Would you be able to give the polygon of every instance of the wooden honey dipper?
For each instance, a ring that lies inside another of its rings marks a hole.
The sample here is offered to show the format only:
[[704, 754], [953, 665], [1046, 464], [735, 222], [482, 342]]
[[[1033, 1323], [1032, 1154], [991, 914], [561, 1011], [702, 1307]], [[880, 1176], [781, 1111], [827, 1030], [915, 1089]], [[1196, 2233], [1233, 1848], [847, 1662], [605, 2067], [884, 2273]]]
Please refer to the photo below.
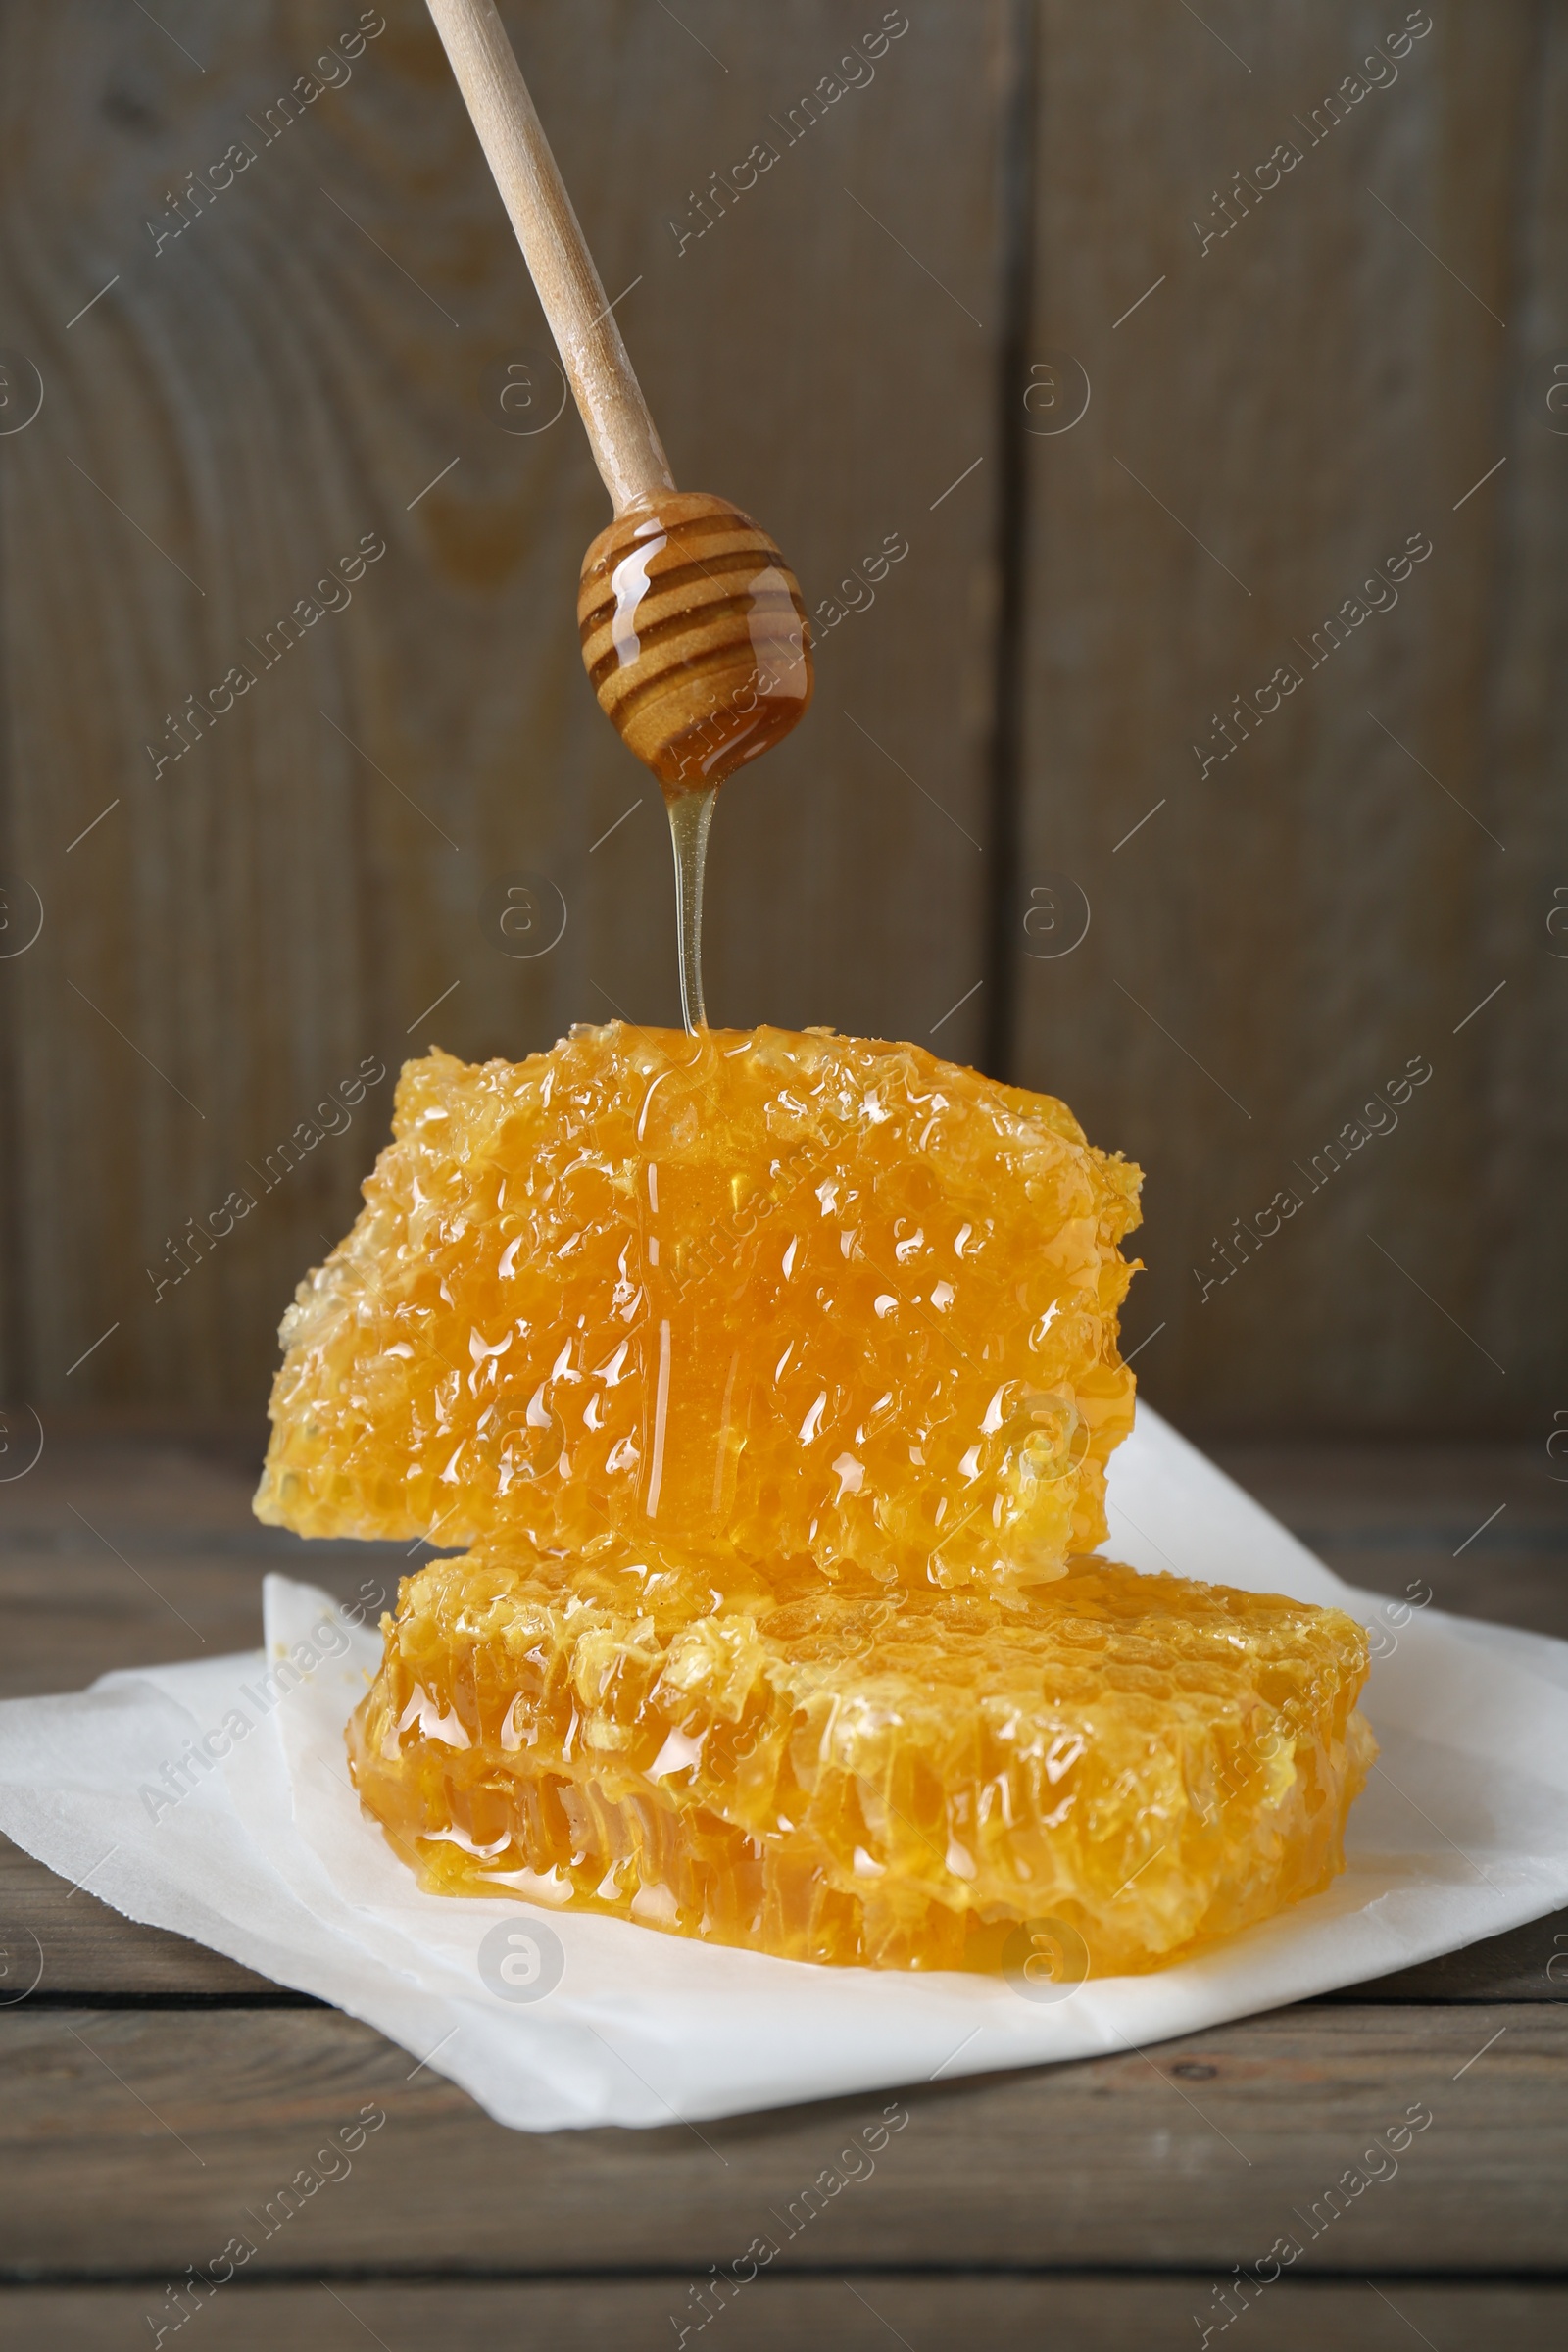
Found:
[[493, 0], [428, 0], [429, 10], [521, 247], [615, 514], [584, 556], [577, 616], [584, 662], [600, 703], [631, 750], [659, 778], [669, 811], [676, 856], [682, 1004], [689, 1031], [705, 1020], [699, 960], [703, 864], [715, 789], [724, 778], [779, 742], [805, 714], [813, 687], [809, 625], [798, 583], [773, 540], [748, 514], [717, 495], [678, 491], [587, 244]]

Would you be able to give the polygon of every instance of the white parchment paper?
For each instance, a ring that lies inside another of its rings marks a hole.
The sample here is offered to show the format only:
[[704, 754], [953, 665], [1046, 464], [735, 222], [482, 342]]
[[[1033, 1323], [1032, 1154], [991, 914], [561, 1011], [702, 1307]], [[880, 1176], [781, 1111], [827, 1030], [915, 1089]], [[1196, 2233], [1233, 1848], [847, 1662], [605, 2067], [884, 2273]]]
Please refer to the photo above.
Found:
[[[1324, 1893], [1197, 1958], [1152, 1976], [1061, 1983], [820, 1968], [721, 1948], [528, 1900], [465, 1900], [424, 1895], [361, 1810], [348, 1779], [342, 1726], [379, 1659], [379, 1634], [351, 1626], [322, 1592], [275, 1575], [265, 1581], [263, 1651], [105, 1677], [84, 1692], [0, 1705], [0, 1827], [34, 1856], [133, 1919], [177, 1931], [366, 2021], [466, 2089], [500, 2123], [526, 2130], [695, 2121], [790, 2102], [1140, 2046], [1373, 1977], [1499, 1933], [1568, 1901], [1568, 1643], [1420, 1610], [1406, 1613], [1348, 1587], [1145, 1405], [1135, 1430], [1111, 1463], [1109, 1552], [1137, 1566], [1339, 1606], [1378, 1629], [1380, 1655], [1364, 1702], [1383, 1755], [1351, 1816], [1347, 1872]], [[157, 1805], [166, 1766], [237, 1712], [249, 1726], [209, 1772], [185, 1771], [188, 1793]], [[319, 1661], [296, 1681], [277, 1664], [291, 1652]]]

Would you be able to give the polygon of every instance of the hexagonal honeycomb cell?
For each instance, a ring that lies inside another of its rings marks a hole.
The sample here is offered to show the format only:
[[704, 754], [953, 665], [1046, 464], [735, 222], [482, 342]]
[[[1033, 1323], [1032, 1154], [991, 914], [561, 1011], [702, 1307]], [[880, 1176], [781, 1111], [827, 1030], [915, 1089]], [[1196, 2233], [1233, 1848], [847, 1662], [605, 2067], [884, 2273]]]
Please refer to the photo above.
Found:
[[309, 1535], [417, 1538], [472, 1547], [406, 1580], [375, 1683], [349, 1729], [361, 1798], [427, 1887], [608, 1910], [652, 1927], [800, 1959], [906, 1969], [1004, 1967], [1018, 1946], [1081, 1975], [1156, 1967], [1313, 1891], [1341, 1867], [1344, 1821], [1374, 1748], [1354, 1703], [1368, 1667], [1365, 1636], [1340, 1613], [1133, 1571], [1100, 1559], [1106, 1459], [1132, 1422], [1134, 1381], [1116, 1347], [1141, 1171], [1090, 1145], [1066, 1107], [900, 1046], [813, 1031], [676, 1032], [586, 1027], [527, 1061], [467, 1066], [439, 1052], [404, 1069], [393, 1129], [352, 1234], [303, 1285], [287, 1317], [259, 1515]]
[[1354, 1704], [1368, 1667], [1366, 1635], [1341, 1612], [1138, 1572], [1091, 1557], [1014, 1599], [823, 1575], [808, 1562], [697, 1568], [666, 1548], [604, 1539], [587, 1557], [546, 1560], [501, 1535], [405, 1580], [379, 1675], [350, 1726], [350, 1757], [362, 1797], [427, 1888], [610, 1911], [656, 1928], [804, 1960], [907, 1969], [1005, 1967], [1075, 1978], [1158, 1967], [1319, 1888], [1342, 1867], [1344, 1822], [1375, 1748]]
[[301, 1288], [286, 1322], [259, 1515], [311, 1536], [426, 1537], [449, 1547], [506, 1528], [542, 1552], [578, 1551], [606, 1533], [813, 1562], [830, 1577], [853, 1565], [875, 1579], [1007, 1591], [1049, 1578], [1103, 1538], [1104, 1462], [1132, 1422], [1134, 1379], [1117, 1354], [1117, 1314], [1133, 1270], [1118, 1246], [1136, 1220], [1140, 1170], [1092, 1147], [1060, 1102], [997, 1084], [916, 1049], [813, 1032], [653, 1032], [618, 1024], [583, 1029], [524, 1062], [468, 1066], [438, 1052], [403, 1071], [393, 1128], [354, 1230]]

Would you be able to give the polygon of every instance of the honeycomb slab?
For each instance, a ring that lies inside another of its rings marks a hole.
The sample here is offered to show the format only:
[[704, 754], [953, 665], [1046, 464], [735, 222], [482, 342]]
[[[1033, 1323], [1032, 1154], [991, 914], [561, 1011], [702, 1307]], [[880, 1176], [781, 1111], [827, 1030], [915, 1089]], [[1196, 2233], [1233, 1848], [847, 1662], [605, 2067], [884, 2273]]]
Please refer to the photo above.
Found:
[[1354, 1702], [1368, 1667], [1364, 1635], [1339, 1613], [1136, 1572], [1100, 1560], [1106, 1459], [1132, 1422], [1134, 1380], [1116, 1346], [1141, 1172], [1092, 1146], [1061, 1102], [992, 1083], [910, 1046], [777, 1030], [685, 1033], [586, 1027], [527, 1061], [470, 1067], [439, 1052], [404, 1069], [393, 1129], [352, 1234], [302, 1286], [286, 1321], [259, 1514], [310, 1536], [421, 1538], [467, 1550], [409, 1577], [348, 1743], [362, 1801], [427, 1887], [609, 1911], [654, 1928], [802, 1960], [905, 1969], [1011, 1967], [1056, 1979], [1156, 1967], [1310, 1893], [1341, 1868], [1344, 1823], [1373, 1748]]
[[449, 1547], [506, 1531], [541, 1554], [580, 1554], [604, 1537], [812, 1564], [825, 1575], [1005, 1593], [1051, 1578], [1104, 1538], [1104, 1463], [1132, 1423], [1134, 1379], [1117, 1354], [1117, 1315], [1133, 1269], [1118, 1247], [1136, 1221], [1140, 1170], [1093, 1147], [1059, 1101], [996, 1084], [910, 1046], [783, 1030], [677, 1032], [587, 1027], [524, 1062], [468, 1066], [440, 1052], [404, 1069], [390, 1145], [378, 1159], [355, 1229], [302, 1287], [286, 1321], [259, 1515], [309, 1536], [426, 1537]]
[[906, 1969], [1020, 1967], [1032, 1984], [1156, 1967], [1315, 1891], [1342, 1867], [1345, 1818], [1375, 1747], [1354, 1703], [1368, 1669], [1365, 1634], [1342, 1613], [1076, 1558], [1063, 1576], [1011, 1598], [823, 1574], [808, 1562], [697, 1567], [665, 1548], [603, 1539], [585, 1557], [548, 1559], [501, 1535], [405, 1580], [378, 1677], [350, 1725], [350, 1758], [363, 1799], [427, 1888], [614, 1912], [651, 1927], [797, 1959]]

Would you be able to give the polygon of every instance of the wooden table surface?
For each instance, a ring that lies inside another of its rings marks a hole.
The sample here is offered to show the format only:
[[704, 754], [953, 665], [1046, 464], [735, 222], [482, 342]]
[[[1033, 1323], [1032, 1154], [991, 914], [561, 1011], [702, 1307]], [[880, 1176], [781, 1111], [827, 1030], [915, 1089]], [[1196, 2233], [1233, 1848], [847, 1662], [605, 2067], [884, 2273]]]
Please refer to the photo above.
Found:
[[[900, 2093], [908, 2126], [704, 2327], [697, 2283], [739, 2261], [886, 2102], [875, 2095], [668, 2131], [513, 2133], [368, 2028], [177, 1937], [132, 1926], [9, 1846], [0, 1855], [0, 1927], [12, 1981], [44, 1958], [37, 1988], [0, 2010], [6, 2194], [0, 2204], [0, 2341], [11, 2347], [150, 2343], [185, 2310], [204, 2347], [439, 2347], [672, 2345], [712, 2329], [733, 2345], [1049, 2346], [1053, 2352], [1198, 2344], [1228, 2330], [1216, 2288], [1291, 2231], [1305, 2251], [1234, 2319], [1251, 2352], [1558, 2345], [1568, 2329], [1568, 1911], [1400, 1977], [1122, 2057], [915, 2087]], [[5, 1696], [79, 1686], [106, 1669], [255, 1643], [261, 1570], [302, 1549], [248, 1518], [252, 1461], [240, 1444], [53, 1439], [35, 1471], [0, 1491]], [[1497, 1446], [1230, 1448], [1224, 1463], [1346, 1575], [1396, 1596], [1425, 1579], [1441, 1605], [1568, 1636], [1568, 1495], [1543, 1455]], [[212, 2296], [172, 2291], [191, 2268], [206, 2269], [323, 2143], [368, 2104], [387, 2118], [351, 2162]], [[1309, 2217], [1377, 2135], [1423, 2103], [1433, 2120], [1383, 2178], [1310, 2237]], [[395, 1575], [395, 1549], [314, 1546], [310, 1573], [347, 1595], [370, 1569]]]

